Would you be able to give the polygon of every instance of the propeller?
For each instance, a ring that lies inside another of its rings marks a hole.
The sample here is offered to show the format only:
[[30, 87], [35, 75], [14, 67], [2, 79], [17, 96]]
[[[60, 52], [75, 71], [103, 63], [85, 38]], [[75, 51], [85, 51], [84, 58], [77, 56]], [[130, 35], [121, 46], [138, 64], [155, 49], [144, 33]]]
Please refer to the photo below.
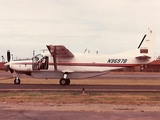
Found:
[[7, 50], [7, 63], [5, 64], [7, 73], [9, 70], [12, 74], [14, 72], [13, 69], [10, 68], [10, 65], [11, 55], [9, 50]]
[[11, 51], [7, 50], [7, 61], [10, 62], [11, 54], [10, 56], [10, 52]]

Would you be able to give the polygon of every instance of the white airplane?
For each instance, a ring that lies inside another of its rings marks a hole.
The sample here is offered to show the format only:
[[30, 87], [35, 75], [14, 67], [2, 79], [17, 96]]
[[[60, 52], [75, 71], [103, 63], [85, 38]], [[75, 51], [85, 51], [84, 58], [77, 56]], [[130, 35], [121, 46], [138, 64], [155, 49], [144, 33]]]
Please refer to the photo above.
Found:
[[20, 80], [18, 76], [20, 74], [26, 74], [31, 76], [34, 78], [52, 79], [53, 78], [58, 79], [56, 78], [60, 79], [59, 83], [61, 84], [59, 85], [69, 85], [70, 83], [70, 79], [75, 79], [90, 78], [106, 74], [107, 73], [112, 70], [127, 67], [134, 66], [138, 66], [150, 63], [154, 60], [155, 36], [153, 31], [152, 30], [148, 30], [148, 32], [143, 38], [137, 49], [117, 54], [111, 55], [90, 54], [86, 53], [76, 54], [71, 53], [65, 46], [61, 45], [47, 45], [47, 47], [50, 53], [45, 53], [39, 54], [33, 57], [32, 59], [28, 60], [16, 60], [14, 61], [10, 60], [10, 53], [8, 50], [7, 55], [8, 61], [9, 62], [4, 65], [9, 69], [11, 73], [15, 72], [16, 76], [14, 82], [16, 84], [20, 84]]

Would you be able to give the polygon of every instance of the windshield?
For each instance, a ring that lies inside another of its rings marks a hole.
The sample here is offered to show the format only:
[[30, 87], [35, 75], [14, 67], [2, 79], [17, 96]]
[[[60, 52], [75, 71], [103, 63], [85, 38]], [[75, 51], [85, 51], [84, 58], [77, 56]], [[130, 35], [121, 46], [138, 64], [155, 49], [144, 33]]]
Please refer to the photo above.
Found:
[[36, 55], [36, 56], [32, 58], [33, 62], [36, 62], [42, 59], [43, 57], [43, 55], [41, 54], [40, 54]]

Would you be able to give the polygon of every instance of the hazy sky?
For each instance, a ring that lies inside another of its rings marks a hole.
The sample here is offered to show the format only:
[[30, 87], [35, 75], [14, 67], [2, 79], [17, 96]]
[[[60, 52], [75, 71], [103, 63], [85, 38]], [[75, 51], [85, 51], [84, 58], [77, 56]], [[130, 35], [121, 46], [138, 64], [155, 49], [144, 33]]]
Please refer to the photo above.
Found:
[[147, 0], [84, 0], [0, 0], [0, 45], [1, 43], [0, 51], [0, 55], [6, 56], [6, 51], [10, 49], [14, 57], [23, 58], [32, 57], [32, 51], [35, 50], [37, 55], [40, 51], [42, 49], [46, 49], [46, 44], [61, 44], [65, 45], [68, 49], [74, 53], [79, 52], [83, 52], [87, 47], [93, 53], [98, 50], [100, 54], [101, 53], [107, 54], [111, 54], [132, 49], [137, 48], [140, 42], [149, 27], [150, 28], [156, 30], [157, 35], [156, 38], [156, 56], [160, 55], [160, 50], [157, 48], [160, 47], [160, 0], [154, 0], [153, 1]]

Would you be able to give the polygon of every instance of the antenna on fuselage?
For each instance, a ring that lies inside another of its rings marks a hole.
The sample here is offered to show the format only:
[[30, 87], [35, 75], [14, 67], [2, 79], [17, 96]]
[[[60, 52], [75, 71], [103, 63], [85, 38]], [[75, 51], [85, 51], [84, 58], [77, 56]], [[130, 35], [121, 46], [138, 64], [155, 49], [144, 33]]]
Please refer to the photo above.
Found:
[[48, 51], [48, 49], [41, 49], [42, 52], [45, 53], [45, 51]]
[[87, 49], [85, 49], [83, 53], [86, 53]]

